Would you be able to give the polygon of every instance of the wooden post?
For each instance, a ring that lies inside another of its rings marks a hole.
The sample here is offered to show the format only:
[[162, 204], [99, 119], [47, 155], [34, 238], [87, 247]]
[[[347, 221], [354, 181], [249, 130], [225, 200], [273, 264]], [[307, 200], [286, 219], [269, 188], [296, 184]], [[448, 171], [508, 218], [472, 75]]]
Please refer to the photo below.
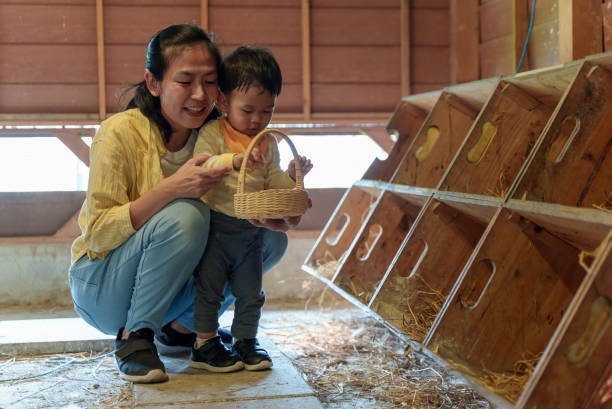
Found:
[[400, 13], [401, 22], [400, 25], [401, 69], [401, 89], [402, 97], [410, 95], [411, 91], [410, 76], [410, 0], [401, 0]]
[[96, 0], [96, 17], [97, 39], [97, 49], [98, 71], [98, 93], [99, 115], [100, 122], [106, 118], [105, 82], [105, 65], [104, 42], [103, 4], [103, 0]]
[[478, 0], [450, 0], [450, 54], [451, 84], [455, 84], [477, 80], [480, 78], [479, 68], [479, 7]]
[[[523, 50], [529, 24], [529, 8], [527, 5], [528, 0], [513, 0], [512, 5], [512, 19], [513, 17], [512, 26], [513, 30], [512, 41], [513, 44], [512, 65], [508, 71], [509, 74], [515, 72], [518, 66]], [[526, 71], [528, 66], [528, 53], [526, 52], [520, 71]]]
[[588, 55], [602, 52], [603, 48], [602, 31], [602, 15], [603, 13], [601, 0], [558, 0], [559, 14], [559, 62], [564, 63], [582, 58]]
[[302, 0], [302, 8], [301, 12], [302, 16], [302, 50], [303, 96], [303, 110], [304, 120], [309, 120], [311, 116], [311, 71], [310, 56], [311, 52], [310, 39], [310, 0]]
[[203, 29], [208, 31], [208, 27], [209, 23], [208, 18], [208, 0], [201, 0], [201, 26]]

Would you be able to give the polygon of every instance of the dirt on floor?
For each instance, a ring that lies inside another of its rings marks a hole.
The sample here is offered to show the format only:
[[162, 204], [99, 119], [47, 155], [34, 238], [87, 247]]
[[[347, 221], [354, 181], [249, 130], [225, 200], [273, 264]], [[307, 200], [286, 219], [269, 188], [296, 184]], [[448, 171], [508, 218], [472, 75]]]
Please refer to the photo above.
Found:
[[[333, 294], [320, 301], [267, 304], [261, 322], [261, 328], [282, 352], [290, 358], [316, 393], [324, 408], [333, 409], [356, 408], [467, 408], [478, 409], [491, 408], [490, 404], [453, 375], [424, 355], [410, 349], [390, 331], [364, 312], [352, 306]], [[61, 408], [65, 409], [98, 408], [131, 408], [134, 404], [131, 384], [119, 379], [113, 356], [97, 353], [42, 356], [14, 356], [0, 355], [0, 409], [29, 408]], [[46, 373], [50, 374], [30, 379], [25, 378]]]

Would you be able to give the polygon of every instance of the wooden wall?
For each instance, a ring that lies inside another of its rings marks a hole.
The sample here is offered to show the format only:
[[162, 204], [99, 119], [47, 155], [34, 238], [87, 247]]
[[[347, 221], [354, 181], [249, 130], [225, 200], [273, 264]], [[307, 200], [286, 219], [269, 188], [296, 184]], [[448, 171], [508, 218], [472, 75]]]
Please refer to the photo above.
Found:
[[[103, 0], [102, 5], [103, 74], [98, 68], [96, 0], [0, 0], [0, 114], [83, 114], [112, 113], [120, 109], [119, 97], [126, 86], [142, 80], [146, 44], [155, 31], [169, 24], [183, 22], [202, 24], [214, 33], [223, 53], [243, 43], [270, 47], [277, 57], [284, 74], [284, 88], [278, 103], [278, 113], [301, 113], [306, 110], [305, 105], [314, 113], [391, 113], [401, 96], [402, 82], [400, 0], [382, 0], [375, 3], [368, 0], [149, 0]], [[409, 40], [410, 64], [407, 69], [411, 94], [445, 87], [449, 82], [449, 0], [404, 0], [409, 8]], [[303, 15], [305, 3], [309, 21], [306, 33], [310, 45], [305, 55], [303, 47]], [[105, 113], [99, 106], [98, 82], [104, 84]], [[310, 80], [305, 86], [305, 73], [308, 69]]]

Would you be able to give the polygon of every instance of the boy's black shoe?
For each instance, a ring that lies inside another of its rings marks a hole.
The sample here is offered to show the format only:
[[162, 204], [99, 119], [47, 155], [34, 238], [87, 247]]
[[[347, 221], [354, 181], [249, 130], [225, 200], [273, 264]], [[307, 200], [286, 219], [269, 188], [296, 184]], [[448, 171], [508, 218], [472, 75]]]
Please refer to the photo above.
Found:
[[[196, 333], [191, 333], [187, 334], [181, 333], [173, 329], [169, 323], [162, 327], [160, 334], [155, 335], [155, 340], [161, 354], [171, 354], [190, 350], [193, 348], [196, 338]], [[218, 333], [221, 338], [222, 342], [228, 345], [232, 345], [233, 339], [231, 332], [223, 328], [219, 328]]]
[[234, 352], [226, 347], [218, 335], [213, 338], [209, 339], [198, 349], [194, 347], [191, 352], [189, 364], [192, 368], [205, 369], [214, 372], [231, 372], [243, 369], [244, 365], [239, 356]]
[[237, 341], [232, 348], [240, 357], [246, 369], [252, 371], [270, 368], [273, 364], [270, 357], [265, 349], [261, 348], [256, 338], [251, 339], [246, 339]]
[[164, 365], [160, 359], [153, 341], [154, 334], [151, 329], [145, 328], [130, 333], [127, 340], [121, 339], [123, 329], [120, 330], [115, 341], [115, 357], [121, 378], [134, 383], [154, 383], [167, 381], [168, 377]]

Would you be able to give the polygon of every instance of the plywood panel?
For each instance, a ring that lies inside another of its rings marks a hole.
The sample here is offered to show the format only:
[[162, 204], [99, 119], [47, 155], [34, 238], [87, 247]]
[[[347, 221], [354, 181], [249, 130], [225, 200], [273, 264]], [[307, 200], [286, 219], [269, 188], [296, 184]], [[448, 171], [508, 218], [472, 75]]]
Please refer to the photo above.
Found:
[[399, 47], [372, 47], [356, 45], [351, 47], [329, 46], [316, 46], [312, 48], [312, 80], [316, 83], [400, 83], [400, 52]]
[[65, 5], [61, 6], [53, 5], [0, 5], [0, 42], [16, 44], [58, 44], [96, 44], [95, 1], [91, 6], [77, 5]]
[[612, 325], [610, 325], [611, 314], [612, 286], [612, 253], [601, 252], [604, 260], [594, 272], [593, 277], [587, 277], [579, 295], [572, 303], [567, 324], [562, 326], [562, 331], [552, 340], [546, 358], [547, 362], [537, 369], [531, 382], [532, 392], [524, 396], [524, 408], [539, 407], [552, 407], [560, 409], [569, 409], [579, 407], [587, 407], [591, 409], [611, 408], [612, 400], [603, 405], [600, 391], [606, 381], [612, 374]]
[[313, 112], [389, 112], [393, 110], [400, 97], [400, 89], [399, 84], [340, 84], [336, 85], [328, 84], [319, 84], [315, 83], [312, 87], [312, 100]]
[[411, 5], [413, 9], [445, 9], [449, 7], [448, 0], [411, 0]]
[[431, 201], [407, 241], [403, 243], [398, 257], [382, 287], [371, 305], [372, 310], [384, 318], [401, 332], [418, 342], [423, 341], [466, 262], [484, 233], [486, 225], [455, 209], [439, 201]]
[[24, 84], [14, 85], [10, 84], [8, 85], [0, 85], [0, 112], [5, 113], [93, 113], [98, 111], [97, 104], [97, 84], [85, 85], [34, 85]]
[[400, 184], [428, 188], [436, 188], [466, 136], [478, 112], [466, 104], [459, 98], [451, 94], [444, 92], [436, 103], [401, 163], [391, 182], [395, 184]]
[[366, 220], [358, 237], [351, 248], [337, 275], [334, 279], [334, 284], [346, 291], [364, 304], [368, 304], [386, 272], [405, 237], [422, 208], [422, 207], [391, 192], [385, 192], [375, 207], [370, 217]]
[[[585, 272], [578, 263], [578, 251], [538, 226], [504, 210], [497, 219], [449, 303], [428, 345], [442, 357], [463, 366], [465, 371], [484, 377], [488, 373], [514, 372], [517, 361], [537, 356], [543, 352], [569, 303], [579, 287]], [[508, 392], [507, 398], [513, 402], [519, 397], [514, 393]], [[491, 271], [478, 270], [485, 265], [491, 265]]]
[[348, 45], [352, 46], [358, 44], [365, 46], [399, 46], [400, 40], [400, 22], [398, 10], [389, 9], [321, 9], [313, 8], [311, 12], [311, 42], [313, 46], [322, 45]]
[[353, 186], [348, 189], [335, 210], [304, 263], [310, 270], [318, 275], [327, 279], [332, 279], [350, 247], [362, 224], [372, 210], [381, 192], [371, 194], [357, 187]]
[[412, 9], [410, 13], [410, 36], [411, 44], [421, 46], [449, 46], [449, 14], [448, 9]]
[[612, 0], [604, 0], [603, 11], [603, 27], [604, 47], [604, 51], [608, 51], [612, 50]]
[[387, 158], [382, 161], [376, 157], [361, 179], [389, 181], [395, 172], [400, 162], [412, 144], [427, 115], [425, 111], [406, 101], [401, 100], [396, 108], [386, 128], [390, 134], [395, 133], [398, 139], [393, 146]]
[[[554, 119], [543, 136], [542, 141], [514, 194], [514, 198], [555, 203], [581, 207], [610, 206], [609, 199], [612, 192], [612, 124], [609, 120], [612, 110], [610, 100], [612, 93], [612, 74], [604, 68], [585, 63], [577, 76]], [[565, 155], [559, 156], [564, 145], [566, 149]]]
[[0, 77], [3, 84], [89, 84], [97, 82], [96, 45], [23, 45], [0, 45]]
[[519, 88], [507, 82], [501, 82], [488, 102], [475, 125], [472, 129], [440, 188], [442, 190], [501, 197], [505, 197], [536, 142], [551, 114], [551, 109]]
[[414, 83], [438, 83], [449, 84], [450, 76], [450, 69], [449, 65], [450, 51], [448, 47], [422, 47], [412, 47], [411, 51], [412, 55], [411, 60], [411, 78]]

